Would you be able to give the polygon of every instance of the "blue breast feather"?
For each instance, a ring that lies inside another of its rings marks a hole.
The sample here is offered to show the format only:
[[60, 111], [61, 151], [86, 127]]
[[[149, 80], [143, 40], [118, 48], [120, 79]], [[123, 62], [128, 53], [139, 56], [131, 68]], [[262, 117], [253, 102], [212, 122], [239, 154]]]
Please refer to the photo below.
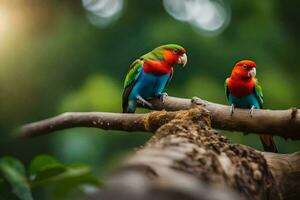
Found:
[[170, 76], [170, 73], [164, 75], [160, 75], [160, 76], [149, 73], [146, 73], [142, 70], [140, 75], [139, 76], [137, 81], [132, 89], [132, 90], [129, 96], [129, 100], [135, 100], [137, 96], [140, 96], [146, 99], [152, 98], [156, 96], [154, 95], [160, 94], [162, 93]]
[[261, 109], [260, 103], [259, 102], [254, 92], [253, 92], [247, 96], [243, 97], [237, 97], [230, 94], [229, 95], [229, 101], [232, 105], [233, 103], [235, 107], [240, 108], [251, 108], [253, 106], [257, 109]]

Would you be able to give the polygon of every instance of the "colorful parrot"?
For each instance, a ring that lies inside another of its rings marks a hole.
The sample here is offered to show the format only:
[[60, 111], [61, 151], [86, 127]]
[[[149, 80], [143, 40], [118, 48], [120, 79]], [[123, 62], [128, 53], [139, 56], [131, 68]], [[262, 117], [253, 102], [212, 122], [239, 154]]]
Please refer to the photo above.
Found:
[[[242, 60], [235, 65], [233, 69], [230, 77], [225, 80], [225, 92], [228, 100], [231, 105], [231, 110], [230, 108], [231, 116], [234, 112], [234, 107], [241, 108], [245, 108], [250, 109], [250, 114], [252, 117], [254, 109], [263, 109], [263, 95], [262, 88], [259, 83], [257, 79], [255, 78], [256, 74], [256, 63], [250, 60]], [[260, 137], [262, 143], [265, 151], [274, 152], [278, 152], [272, 137], [271, 135], [265, 135], [261, 134]]]
[[152, 109], [151, 103], [147, 101], [152, 98], [159, 97], [163, 102], [168, 93], [164, 93], [165, 88], [172, 78], [173, 74], [173, 66], [176, 64], [181, 64], [185, 66], [187, 62], [186, 50], [181, 46], [174, 44], [166, 44], [158, 47], [136, 60], [132, 63], [125, 79], [124, 86], [122, 108], [123, 106], [123, 113], [134, 113], [135, 111], [137, 102]]

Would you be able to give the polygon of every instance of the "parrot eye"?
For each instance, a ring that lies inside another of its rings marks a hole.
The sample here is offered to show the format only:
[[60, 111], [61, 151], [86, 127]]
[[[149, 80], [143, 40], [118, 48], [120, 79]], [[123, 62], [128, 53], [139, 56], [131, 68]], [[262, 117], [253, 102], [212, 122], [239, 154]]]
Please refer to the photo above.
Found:
[[174, 49], [173, 52], [175, 54], [179, 53], [178, 52], [178, 49]]
[[247, 69], [247, 65], [245, 64], [243, 65], [242, 66], [243, 69]]

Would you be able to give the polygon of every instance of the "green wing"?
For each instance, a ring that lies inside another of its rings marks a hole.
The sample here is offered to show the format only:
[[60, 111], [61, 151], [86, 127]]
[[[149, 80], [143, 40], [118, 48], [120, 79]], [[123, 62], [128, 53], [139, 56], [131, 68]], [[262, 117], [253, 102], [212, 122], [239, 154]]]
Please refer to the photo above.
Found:
[[142, 68], [143, 62], [141, 59], [138, 59], [134, 61], [131, 65], [129, 71], [126, 76], [124, 83], [124, 90], [138, 79], [139, 76]]
[[143, 64], [143, 59], [138, 59], [134, 61], [130, 67], [129, 71], [126, 76], [124, 83], [124, 87], [122, 100], [122, 104], [123, 112], [127, 110], [128, 102], [128, 96], [129, 96], [132, 89], [139, 77], [141, 73]]
[[263, 93], [262, 88], [260, 84], [256, 78], [255, 81], [254, 92], [259, 101], [261, 108], [263, 108]]
[[225, 81], [224, 86], [226, 96], [229, 101], [229, 96], [228, 83], [229, 79], [228, 77]]

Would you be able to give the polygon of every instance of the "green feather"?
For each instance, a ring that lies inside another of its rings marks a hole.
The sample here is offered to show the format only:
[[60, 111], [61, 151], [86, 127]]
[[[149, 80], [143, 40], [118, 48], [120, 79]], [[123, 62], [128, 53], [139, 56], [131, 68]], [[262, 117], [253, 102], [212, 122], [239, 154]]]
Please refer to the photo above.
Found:
[[181, 46], [176, 44], [166, 44], [168, 45], [163, 45], [158, 47], [154, 49], [150, 52], [142, 56], [141, 59], [148, 60], [162, 60], [164, 59], [163, 55], [163, 51], [164, 49], [167, 50], [172, 50], [176, 49], [180, 51], [185, 49]]
[[257, 79], [255, 79], [255, 83], [254, 90], [255, 93], [258, 98], [259, 102], [262, 108], [263, 102], [263, 93], [262, 88], [260, 84]]
[[228, 85], [227, 81], [228, 83], [229, 79], [228, 77], [225, 81], [224, 85], [225, 93], [228, 100], [229, 98], [229, 94]]
[[157, 49], [168, 49], [172, 50], [175, 49], [179, 50], [183, 50], [185, 49], [181, 46], [176, 44], [165, 44], [167, 45], [163, 45], [158, 47], [153, 50], [155, 51]]
[[141, 71], [140, 69], [141, 69], [144, 62], [142, 59], [138, 59], [134, 61], [131, 65], [129, 71], [126, 76], [124, 84], [124, 89], [126, 88], [138, 78]]

